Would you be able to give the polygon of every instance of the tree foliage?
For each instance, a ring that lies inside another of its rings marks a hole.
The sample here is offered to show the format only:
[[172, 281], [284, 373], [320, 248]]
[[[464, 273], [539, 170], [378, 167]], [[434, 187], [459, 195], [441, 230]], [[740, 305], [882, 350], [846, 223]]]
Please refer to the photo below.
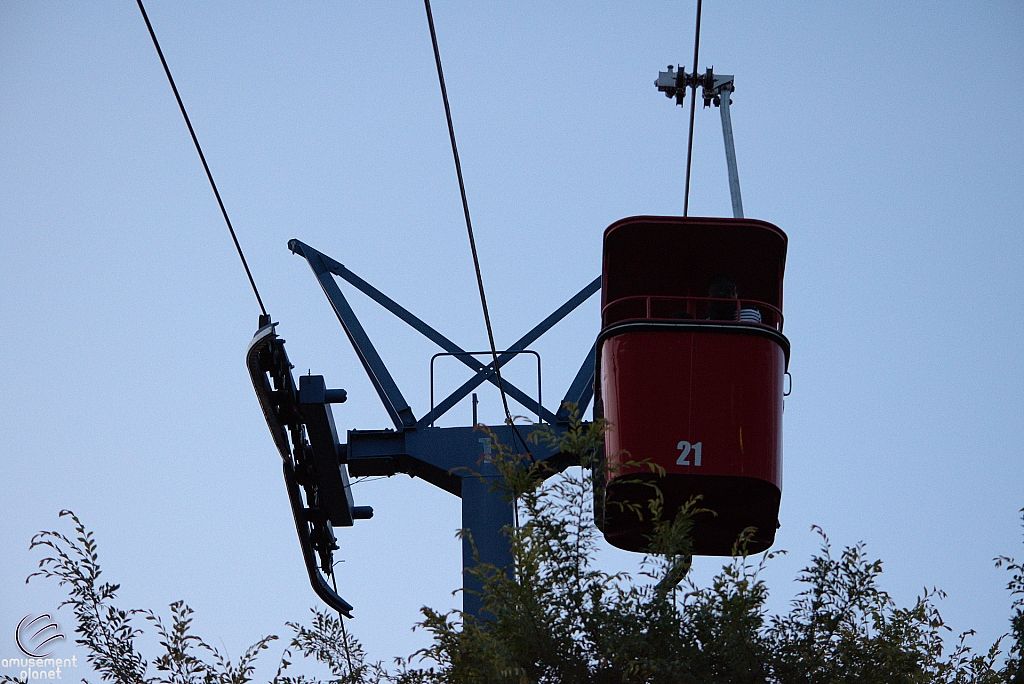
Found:
[[[473, 571], [485, 581], [481, 595], [486, 619], [454, 612], [443, 615], [425, 608], [421, 626], [431, 632], [433, 643], [417, 655], [434, 666], [417, 672], [423, 682], [848, 682], [1014, 682], [1020, 670], [1022, 598], [1014, 602], [1013, 644], [1004, 663], [999, 642], [980, 655], [969, 647], [964, 634], [952, 648], [944, 649], [947, 628], [934, 602], [942, 592], [926, 592], [910, 607], [899, 607], [879, 585], [882, 563], [867, 556], [863, 544], [847, 547], [836, 557], [821, 529], [822, 547], [797, 579], [803, 588], [784, 615], [768, 616], [765, 605], [769, 593], [760, 573], [773, 556], [765, 553], [757, 562], [743, 554], [745, 538], [737, 539], [737, 555], [703, 588], [684, 578], [689, 565], [691, 545], [687, 534], [696, 516], [709, 514], [692, 502], [672, 519], [662, 519], [659, 497], [639, 509], [655, 521], [650, 553], [641, 560], [638, 576], [607, 574], [594, 566], [597, 533], [591, 521], [590, 482], [583, 469], [549, 481], [506, 449], [497, 448], [493, 457], [525, 514], [525, 523], [509, 532], [514, 556], [514, 573], [482, 565]], [[561, 449], [577, 454], [585, 464], [600, 442], [601, 426], [575, 425]], [[1015, 597], [1022, 596], [1021, 565], [1005, 558], [998, 561], [1014, 573], [1009, 588]]]
[[[332, 672], [328, 684], [395, 682], [401, 684], [643, 683], [766, 682], [811, 684], [853, 682], [963, 682], [1024, 684], [1024, 564], [1004, 556], [994, 560], [1012, 576], [1007, 587], [1013, 600], [1010, 632], [984, 652], [974, 652], [963, 635], [947, 648], [948, 631], [935, 604], [941, 591], [925, 591], [912, 606], [901, 607], [879, 586], [883, 563], [868, 556], [862, 543], [835, 552], [820, 528], [821, 548], [797, 578], [802, 588], [785, 614], [767, 615], [768, 589], [760, 574], [773, 553], [755, 560], [743, 554], [745, 539], [737, 539], [737, 553], [705, 587], [686, 577], [691, 557], [688, 533], [696, 516], [707, 514], [695, 500], [671, 519], [663, 519], [658, 496], [637, 511], [655, 521], [650, 553], [642, 558], [637, 574], [609, 573], [596, 566], [597, 541], [587, 469], [602, 440], [601, 426], [575, 423], [557, 446], [579, 457], [584, 466], [549, 478], [543, 467], [497, 444], [490, 458], [502, 474], [504, 494], [516, 501], [519, 523], [508, 531], [514, 563], [510, 569], [481, 564], [471, 570], [481, 581], [481, 616], [424, 608], [418, 628], [430, 633], [431, 644], [390, 669], [370, 661], [340, 617], [314, 609], [311, 625], [287, 623], [294, 633], [271, 684], [319, 684], [321, 680], [291, 673], [293, 653], [322, 662]], [[182, 602], [172, 603], [169, 626], [156, 613], [115, 607], [118, 585], [102, 582], [96, 542], [75, 514], [63, 511], [73, 522], [75, 535], [42, 531], [31, 543], [50, 552], [35, 574], [67, 586], [80, 644], [100, 679], [115, 684], [245, 684], [253, 678], [255, 661], [277, 636], [262, 637], [234, 663], [191, 632], [192, 610]], [[149, 662], [135, 648], [145, 622], [155, 629], [162, 651]], [[551, 434], [538, 434], [533, 438], [555, 440]]]

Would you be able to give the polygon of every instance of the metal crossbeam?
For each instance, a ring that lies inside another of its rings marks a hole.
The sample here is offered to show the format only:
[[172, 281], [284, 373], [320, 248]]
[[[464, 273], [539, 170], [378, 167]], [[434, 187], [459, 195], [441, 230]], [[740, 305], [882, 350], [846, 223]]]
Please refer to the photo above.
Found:
[[[485, 381], [498, 386], [493, 362], [486, 364], [466, 354], [465, 350], [338, 262], [299, 240], [290, 240], [288, 249], [306, 259], [331, 303], [370, 379], [397, 429], [429, 426]], [[475, 374], [418, 421], [409, 422], [412, 412], [386, 368], [331, 274], [339, 276], [473, 370]], [[498, 368], [502, 367], [600, 289], [600, 275], [511, 346], [509, 350], [498, 357]], [[529, 411], [552, 424], [560, 420], [559, 416], [547, 409], [508, 380], [503, 379], [501, 384], [507, 394]], [[572, 396], [582, 399], [587, 392], [585, 388]]]
[[[598, 277], [512, 345], [509, 350], [498, 357], [499, 368], [515, 357], [516, 352], [522, 351], [600, 289], [602, 277]], [[418, 422], [417, 426], [430, 424], [464, 398], [484, 381], [490, 380], [493, 384], [497, 384], [493, 371], [493, 361], [478, 370], [476, 374], [453, 392], [427, 415]], [[542, 407], [540, 413], [542, 418], [552, 424], [558, 421], [558, 417]], [[527, 404], [513, 394], [512, 396], [531, 411], [536, 412], [536, 402], [527, 397], [531, 404]], [[508, 393], [508, 381], [503, 382]]]
[[322, 287], [365, 370], [395, 426], [399, 430], [415, 424], [415, 417], [391, 375], [323, 261], [321, 254], [315, 250], [309, 250], [309, 254], [301, 251]]
[[[292, 251], [305, 257], [316, 274], [336, 311], [346, 311], [345, 315], [339, 314], [339, 319], [344, 321], [351, 308], [335, 282], [329, 292], [323, 278], [331, 279], [323, 270], [341, 277], [426, 337], [454, 355], [476, 372], [486, 368], [479, 360], [465, 358], [465, 351], [459, 346], [339, 263], [315, 249], [297, 240], [291, 240], [289, 246]], [[503, 380], [502, 385], [506, 393], [525, 407], [550, 422], [554, 415], [509, 381]], [[370, 376], [394, 422], [397, 417], [388, 404], [394, 404], [397, 387], [392, 391], [383, 391], [375, 376]], [[369, 375], [375, 366], [371, 358], [377, 354], [370, 343], [366, 356], [370, 358], [363, 364]], [[482, 377], [481, 381], [488, 380], [497, 386], [497, 379], [490, 373]], [[440, 413], [432, 412], [433, 421], [454, 405], [457, 401]], [[416, 426], [430, 425], [432, 420], [416, 422]], [[352, 327], [362, 331], [361, 327], [356, 320]], [[357, 347], [357, 353], [363, 361], [364, 356]], [[356, 338], [349, 334], [350, 339], [356, 346]], [[510, 357], [503, 360], [499, 367], [508, 361]], [[396, 421], [396, 428], [402, 428]]]

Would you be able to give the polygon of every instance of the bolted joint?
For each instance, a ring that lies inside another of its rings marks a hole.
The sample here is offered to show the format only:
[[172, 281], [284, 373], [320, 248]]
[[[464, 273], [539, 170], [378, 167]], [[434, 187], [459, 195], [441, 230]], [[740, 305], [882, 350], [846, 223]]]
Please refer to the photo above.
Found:
[[685, 67], [680, 66], [678, 71], [671, 65], [667, 65], [667, 71], [659, 72], [658, 78], [654, 83], [659, 92], [664, 93], [667, 98], [675, 98], [677, 104], [681, 106], [684, 102], [687, 85], [687, 80], [689, 76], [685, 71]]
[[365, 520], [372, 519], [374, 512], [372, 506], [354, 506], [352, 509], [352, 514], [353, 520]]
[[660, 72], [655, 84], [658, 91], [663, 93], [669, 98], [675, 98], [677, 104], [681, 106], [684, 102], [687, 89], [692, 87], [695, 93], [698, 87], [702, 89], [701, 95], [705, 106], [720, 106], [722, 94], [726, 92], [726, 96], [734, 90], [733, 75], [715, 75], [713, 68], [707, 68], [704, 74], [687, 73], [684, 66], [674, 67], [668, 64], [667, 71]]

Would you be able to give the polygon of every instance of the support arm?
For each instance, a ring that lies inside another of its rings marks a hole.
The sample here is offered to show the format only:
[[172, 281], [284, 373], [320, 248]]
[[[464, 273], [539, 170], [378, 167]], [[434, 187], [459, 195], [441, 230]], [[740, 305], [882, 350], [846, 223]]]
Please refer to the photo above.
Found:
[[391, 375], [344, 296], [322, 258], [320, 253], [315, 250], [302, 251], [305, 245], [293, 240], [290, 244], [293, 250], [305, 257], [332, 306], [368, 376], [397, 430], [401, 430], [415, 425], [416, 421], [412, 411]]
[[[720, 110], [731, 200], [734, 218], [743, 218], [743, 211], [735, 149], [730, 110], [731, 94], [734, 89], [732, 76], [715, 76], [715, 91], [720, 97]], [[724, 79], [720, 84], [719, 79]]]
[[569, 420], [567, 405], [575, 405], [581, 416], [585, 412], [594, 394], [596, 351], [597, 342], [595, 341], [566, 394], [558, 410], [558, 418], [561, 423]]

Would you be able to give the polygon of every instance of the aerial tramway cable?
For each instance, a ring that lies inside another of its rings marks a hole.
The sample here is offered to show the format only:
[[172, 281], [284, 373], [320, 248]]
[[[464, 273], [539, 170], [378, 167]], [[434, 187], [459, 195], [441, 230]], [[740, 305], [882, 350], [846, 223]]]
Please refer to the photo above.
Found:
[[143, 17], [164, 70], [202, 163], [228, 229], [264, 318], [268, 315], [236, 235], [222, 199], [208, 164], [175, 83], [151, 23], [141, 0], [136, 1]]
[[478, 256], [467, 197], [447, 92], [444, 79], [441, 59], [429, 0], [424, 0], [440, 87], [445, 109], [447, 123], [460, 190], [461, 198], [483, 313], [498, 386], [507, 422], [512, 427], [515, 434], [521, 441], [525, 450], [530, 451], [515, 425], [510, 412], [499, 367], [495, 342], [486, 299], [480, 264]]
[[697, 0], [695, 37], [693, 65], [693, 91], [691, 99], [687, 153], [684, 201], [684, 217], [688, 216], [688, 206], [691, 174], [692, 152], [697, 84], [697, 66], [699, 51], [701, 20], [701, 10], [702, 4], [701, 0]]

